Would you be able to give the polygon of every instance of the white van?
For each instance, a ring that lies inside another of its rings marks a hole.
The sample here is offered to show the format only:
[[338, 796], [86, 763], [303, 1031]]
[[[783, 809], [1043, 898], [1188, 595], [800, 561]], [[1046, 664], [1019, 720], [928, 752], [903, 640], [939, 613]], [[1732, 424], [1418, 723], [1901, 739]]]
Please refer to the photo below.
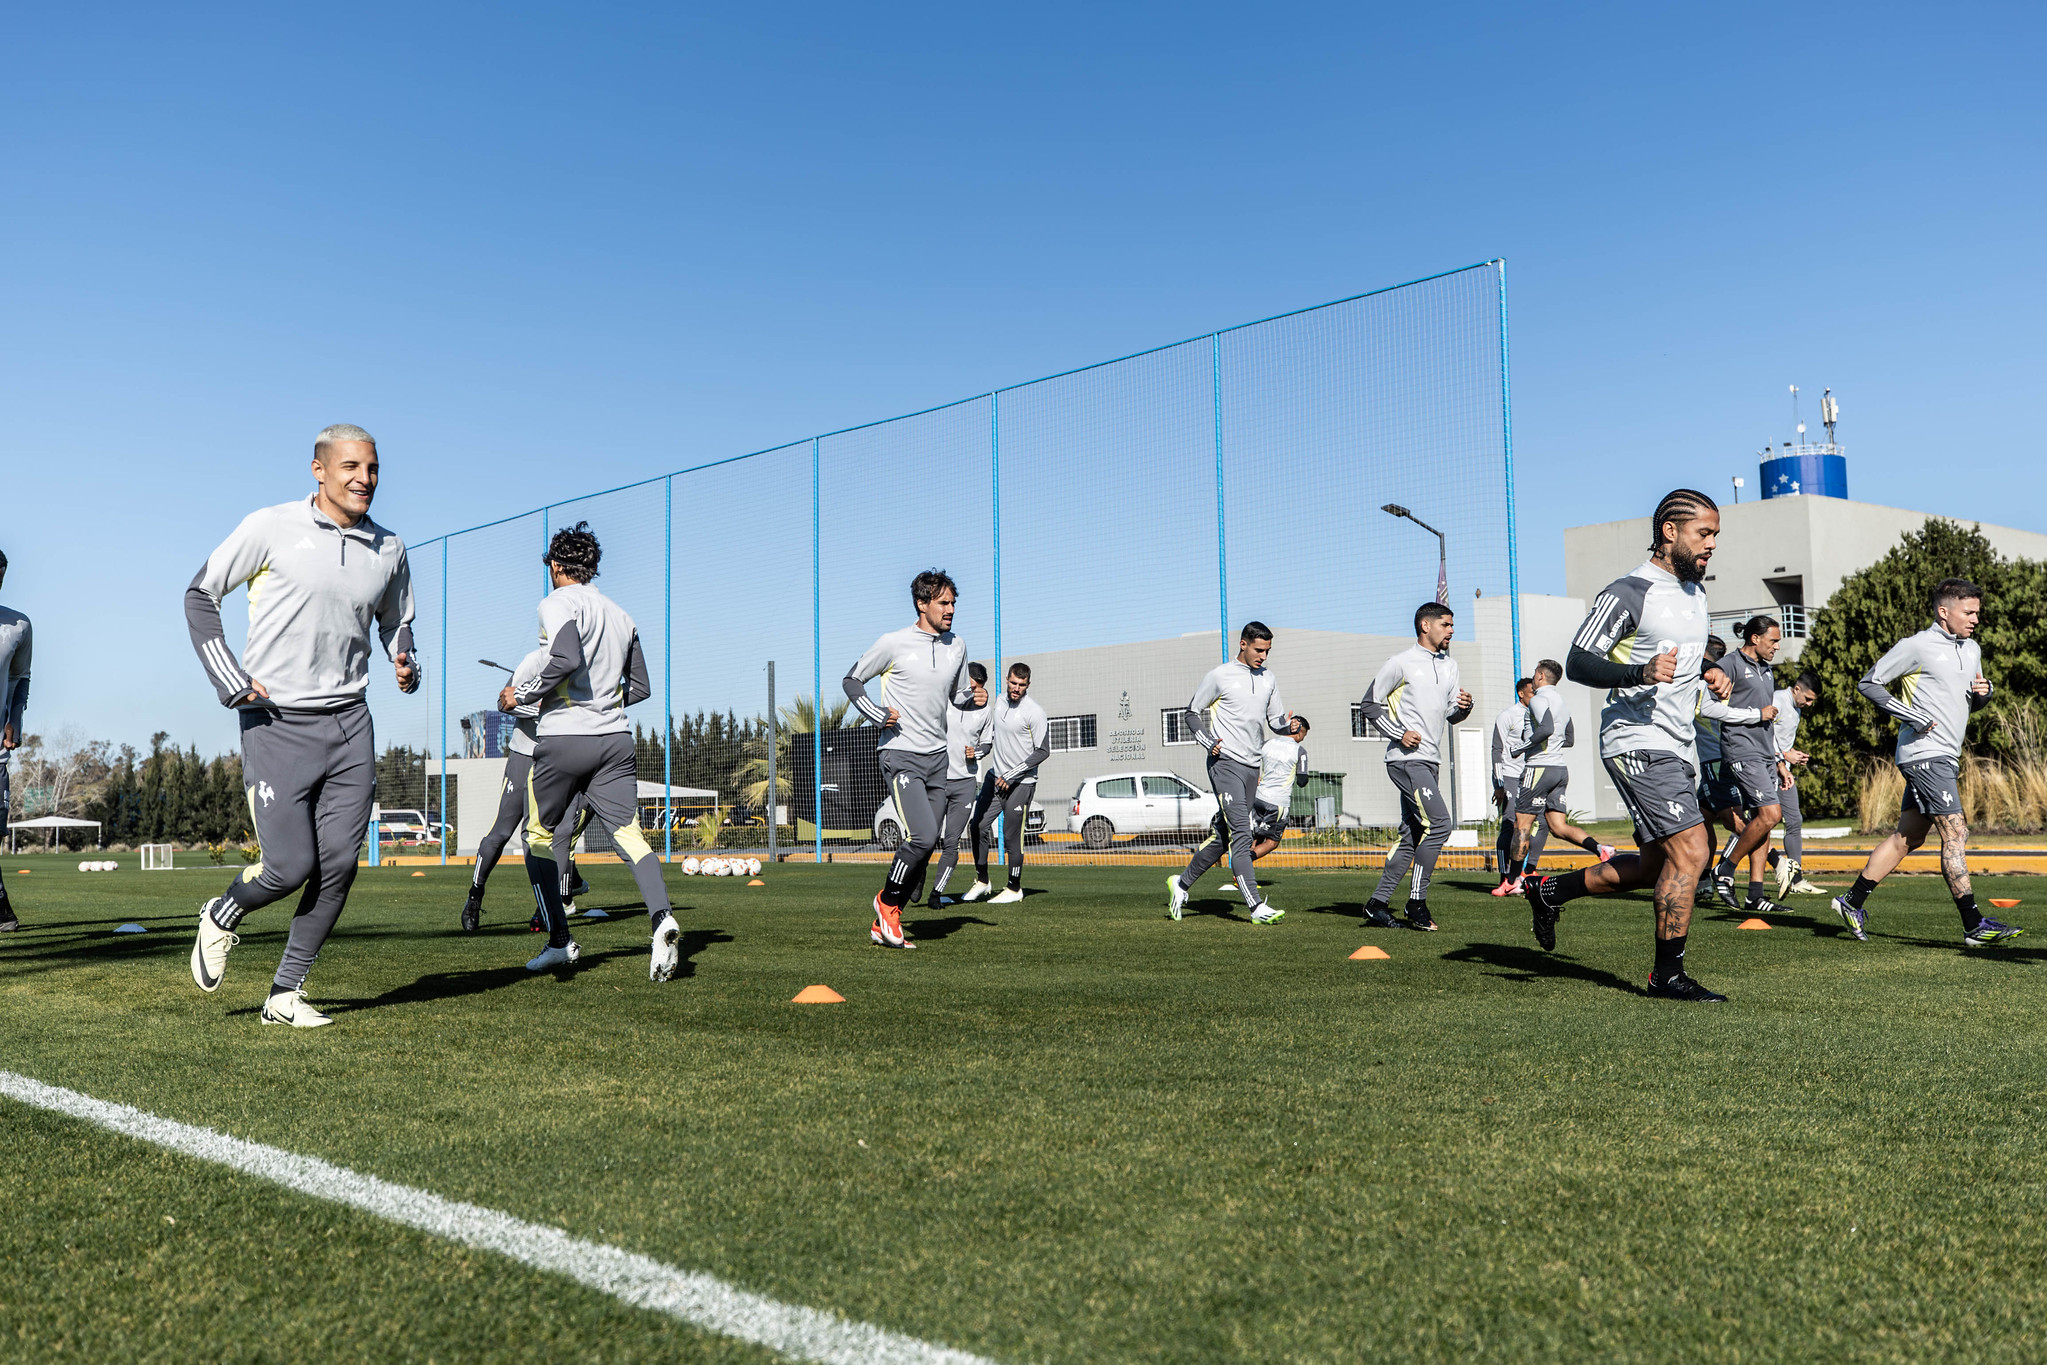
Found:
[[1159, 833], [1205, 833], [1217, 812], [1219, 803], [1211, 793], [1198, 790], [1173, 772], [1155, 771], [1098, 776], [1083, 781], [1069, 809], [1068, 830], [1079, 835], [1084, 847], [1097, 850], [1107, 848], [1115, 838]]

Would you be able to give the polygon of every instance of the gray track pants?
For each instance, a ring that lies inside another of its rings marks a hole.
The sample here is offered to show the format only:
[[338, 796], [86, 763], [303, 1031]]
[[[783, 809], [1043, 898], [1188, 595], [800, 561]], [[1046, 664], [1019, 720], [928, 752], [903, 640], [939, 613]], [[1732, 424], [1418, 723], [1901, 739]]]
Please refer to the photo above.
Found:
[[1796, 863], [1802, 863], [1803, 855], [1802, 818], [1796, 787], [1780, 788], [1779, 796], [1784, 834], [1784, 854]]
[[1007, 864], [1008, 885], [1013, 889], [1020, 887], [1024, 862], [1024, 841], [1026, 818], [1035, 793], [1036, 778], [1025, 778], [999, 793], [996, 788], [996, 775], [991, 772], [984, 777], [974, 808], [972, 823], [973, 851], [978, 881], [985, 882], [990, 854], [994, 843], [996, 821], [1001, 819]]
[[[1248, 907], [1254, 909], [1263, 904], [1257, 885], [1252, 854], [1255, 795], [1260, 777], [1259, 767], [1212, 754], [1207, 761], [1209, 781], [1220, 805], [1220, 813], [1229, 831], [1229, 866]], [[1211, 839], [1197, 850], [1179, 879], [1182, 887], [1189, 890], [1223, 855], [1218, 841]]]
[[360, 704], [329, 712], [246, 709], [241, 712], [243, 781], [262, 857], [232, 882], [212, 917], [225, 928], [236, 929], [243, 915], [303, 889], [274, 982], [275, 990], [299, 990], [346, 903], [375, 799], [375, 755], [373, 725], [368, 706]]
[[1425, 900], [1432, 871], [1451, 831], [1450, 813], [1438, 785], [1438, 763], [1419, 761], [1388, 762], [1387, 773], [1401, 795], [1401, 839], [1386, 861], [1385, 869], [1372, 898], [1375, 903], [1388, 906], [1401, 878], [1413, 867], [1411, 900]]
[[[945, 804], [941, 820], [941, 832], [934, 880], [931, 884], [934, 895], [943, 893], [958, 858], [960, 837], [965, 833], [974, 808], [977, 788], [975, 778], [971, 776], [955, 779], [947, 779], [945, 787]], [[913, 890], [910, 900], [914, 902], [922, 888], [921, 884]]]
[[[492, 828], [479, 843], [472, 878], [472, 888], [480, 895], [514, 832], [520, 828], [525, 816], [527, 776], [532, 766], [532, 754], [515, 752], [508, 753], [498, 811]], [[579, 795], [572, 802], [563, 826], [556, 828], [555, 857], [564, 896], [574, 881], [573, 852], [575, 838], [587, 823], [590, 812], [587, 800]]]
[[526, 868], [537, 900], [548, 921], [551, 946], [561, 946], [569, 940], [552, 832], [563, 825], [572, 801], [582, 795], [621, 856], [629, 863], [652, 923], [671, 911], [660, 867], [638, 824], [636, 755], [632, 735], [623, 732], [598, 736], [544, 735], [539, 738], [527, 782]]
[[947, 798], [947, 754], [943, 749], [921, 754], [884, 749], [878, 757], [904, 836], [893, 860], [881, 896], [884, 904], [899, 909], [908, 901], [910, 888], [919, 881], [940, 840]]

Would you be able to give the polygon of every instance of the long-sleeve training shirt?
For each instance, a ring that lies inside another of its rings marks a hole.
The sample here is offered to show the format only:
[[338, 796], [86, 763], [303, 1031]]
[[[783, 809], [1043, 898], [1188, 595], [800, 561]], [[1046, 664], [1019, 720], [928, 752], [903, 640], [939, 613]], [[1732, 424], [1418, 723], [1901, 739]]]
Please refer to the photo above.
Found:
[[983, 751], [992, 754], [992, 771], [1007, 784], [1036, 780], [1038, 767], [1049, 755], [1049, 721], [1041, 705], [1027, 695], [1013, 706], [1005, 693], [997, 696], [988, 709], [992, 713], [984, 743], [988, 747]]
[[1725, 756], [1723, 748], [1723, 724], [1747, 725], [1760, 723], [1760, 710], [1732, 707], [1713, 696], [1710, 690], [1701, 687], [1697, 702], [1698, 712], [1694, 722], [1697, 754], [1702, 764], [1721, 762]]
[[1575, 728], [1558, 686], [1552, 683], [1536, 688], [1529, 707], [1529, 727], [1522, 744], [1526, 768], [1564, 767], [1568, 761], [1563, 751], [1575, 745]]
[[1969, 715], [1989, 701], [1989, 695], [1976, 696], [1969, 687], [1981, 670], [1980, 645], [1974, 640], [1957, 638], [1937, 624], [1897, 642], [1857, 683], [1862, 694], [1901, 723], [1895, 751], [1899, 765], [1939, 757], [1959, 758]]
[[1525, 769], [1526, 757], [1521, 751], [1530, 729], [1530, 710], [1517, 701], [1498, 714], [1492, 728], [1491, 741], [1491, 756], [1492, 774], [1495, 782], [1521, 778]]
[[[1777, 751], [1771, 726], [1761, 719], [1761, 709], [1772, 704], [1774, 680], [1769, 666], [1751, 658], [1743, 651], [1735, 649], [1701, 671], [1717, 670], [1729, 678], [1733, 686], [1725, 705], [1750, 713], [1745, 720], [1724, 719], [1719, 720], [1722, 757], [1730, 762], [1766, 762], [1774, 760]], [[1704, 699], [1712, 694], [1702, 687], [1699, 708], [1701, 715], [1706, 712]]]
[[1308, 778], [1306, 749], [1290, 736], [1280, 736], [1267, 740], [1261, 751], [1261, 774], [1254, 798], [1283, 812], [1289, 811], [1293, 787], [1306, 785]]
[[[370, 633], [373, 626], [388, 658], [403, 654], [420, 667], [410, 631], [415, 609], [404, 543], [367, 516], [344, 529], [316, 510], [310, 498], [252, 512], [206, 560], [184, 595], [185, 614], [192, 643], [223, 706], [328, 712], [361, 702], [367, 687]], [[230, 591], [248, 585], [249, 625], [245, 648], [239, 660], [226, 642], [218, 604]], [[264, 684], [269, 700], [251, 696], [251, 677]]]
[[1189, 703], [1186, 715], [1188, 728], [1196, 742], [1210, 751], [1220, 742], [1222, 756], [1245, 765], [1260, 766], [1263, 745], [1269, 734], [1286, 734], [1288, 729], [1285, 707], [1270, 669], [1254, 669], [1233, 658], [1205, 674]]
[[[515, 719], [514, 731], [506, 746], [509, 753], [531, 755], [536, 749], [539, 706], [537, 699], [517, 705], [511, 713]], [[520, 688], [538, 678], [550, 656], [551, 650], [545, 644], [528, 653], [514, 671], [510, 681], [516, 695]]]
[[[915, 624], [882, 636], [855, 663], [841, 684], [848, 698], [871, 723], [884, 728], [878, 748], [910, 754], [938, 753], [947, 743], [947, 706], [975, 709], [966, 646], [951, 630], [935, 636]], [[890, 726], [885, 718], [891, 708], [898, 713], [897, 722]], [[878, 684], [871, 692], [867, 684], [878, 679]]]
[[[1438, 762], [1445, 721], [1454, 725], [1469, 715], [1470, 706], [1459, 706], [1456, 699], [1460, 687], [1459, 666], [1447, 651], [1432, 652], [1417, 643], [1389, 658], [1375, 677], [1361, 700], [1361, 712], [1371, 732], [1387, 738], [1387, 762], [1419, 761]], [[1411, 729], [1421, 737], [1412, 751], [1401, 746], [1400, 736]]]
[[573, 583], [556, 588], [538, 605], [539, 637], [549, 654], [536, 676], [514, 685], [515, 703], [537, 702], [540, 708], [536, 729], [540, 738], [555, 735], [597, 736], [629, 731], [626, 708], [651, 696], [651, 686], [636, 626], [629, 614], [590, 584]]
[[[1706, 595], [1698, 584], [1682, 581], [1650, 560], [1603, 589], [1574, 639], [1565, 667], [1572, 682], [1609, 689], [1601, 719], [1601, 754], [1604, 759], [1639, 750], [1666, 752], [1691, 760], [1695, 753], [1694, 719], [1699, 712], [1700, 670], [1710, 630]], [[1674, 680], [1660, 685], [1641, 682], [1642, 666], [1672, 650], [1676, 654]]]
[[1778, 708], [1776, 718], [1772, 725], [1773, 742], [1777, 754], [1781, 756], [1796, 747], [1797, 730], [1801, 719], [1801, 714], [1793, 700], [1791, 688], [1783, 688], [1776, 691], [1773, 696], [1773, 704]]
[[[978, 758], [984, 750], [991, 709], [985, 705], [964, 709], [948, 703], [946, 710], [947, 779], [957, 780], [975, 776], [978, 772]], [[965, 750], [972, 745], [977, 752], [973, 760], [966, 757]]]
[[[25, 710], [28, 698], [32, 652], [32, 630], [29, 618], [17, 611], [0, 606], [0, 725], [12, 725], [17, 742], [25, 739]], [[0, 749], [0, 763], [5, 763], [7, 751]]]

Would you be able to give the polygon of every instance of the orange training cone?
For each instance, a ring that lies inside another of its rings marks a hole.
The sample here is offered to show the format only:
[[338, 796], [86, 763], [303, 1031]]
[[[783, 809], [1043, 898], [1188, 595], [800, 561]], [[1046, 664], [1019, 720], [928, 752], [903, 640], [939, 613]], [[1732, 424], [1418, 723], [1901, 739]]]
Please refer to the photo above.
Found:
[[1774, 927], [1763, 919], [1752, 917], [1740, 923], [1737, 927], [1743, 930], [1767, 930]]
[[1988, 901], [1993, 907], [2001, 909], [2010, 909], [2018, 906], [2022, 901], [2017, 898], [1993, 898]]
[[765, 882], [761, 879], [757, 878], [753, 878], [746, 885], [753, 887], [765, 886]]
[[423, 877], [427, 875], [422, 871], [416, 871], [410, 875], [416, 877]]
[[1390, 955], [1384, 950], [1373, 945], [1365, 945], [1349, 955], [1349, 960], [1390, 960]]
[[792, 1003], [844, 1003], [844, 998], [827, 986], [820, 984], [806, 987], [792, 998]]

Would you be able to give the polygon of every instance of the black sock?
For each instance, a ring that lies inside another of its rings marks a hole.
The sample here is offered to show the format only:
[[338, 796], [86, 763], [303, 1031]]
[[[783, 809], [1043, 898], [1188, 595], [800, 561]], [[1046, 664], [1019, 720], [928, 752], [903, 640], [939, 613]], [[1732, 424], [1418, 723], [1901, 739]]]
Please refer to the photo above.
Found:
[[1021, 890], [1022, 870], [1022, 864], [1017, 864], [1010, 867], [1007, 880], [1008, 889], [1017, 891]]
[[1760, 902], [1766, 899], [1762, 885], [1752, 880], [1749, 884], [1747, 892], [1746, 905], [1751, 908], [1758, 906]]
[[1858, 910], [1862, 909], [1869, 894], [1875, 890], [1878, 883], [1859, 874], [1846, 896], [1847, 901], [1850, 907]]
[[1972, 892], [1954, 898], [1957, 909], [1960, 914], [1965, 932], [1972, 932], [1981, 924], [1982, 917], [1976, 907], [1975, 897]]
[[1652, 976], [1659, 981], [1667, 981], [1670, 977], [1683, 971], [1687, 935], [1668, 939], [1657, 939], [1655, 946], [1655, 964]]
[[233, 932], [237, 929], [240, 921], [248, 912], [247, 907], [240, 905], [235, 898], [234, 891], [241, 884], [237, 881], [233, 884], [209, 913], [211, 918], [217, 927]]
[[1405, 903], [1405, 912], [1409, 917], [1428, 914], [1428, 906], [1425, 898], [1410, 897]]
[[1588, 835], [1585, 839], [1579, 842], [1579, 846], [1596, 857], [1600, 850], [1600, 845], [1597, 839]]
[[923, 863], [912, 864], [906, 847], [897, 853], [891, 864], [880, 899], [884, 906], [899, 910], [907, 903], [910, 884], [917, 879], [923, 868]]
[[1548, 879], [1547, 899], [1556, 906], [1590, 894], [1586, 886], [1586, 874], [1583, 869]]
[[549, 948], [566, 947], [571, 938], [560, 893], [558, 872], [551, 856], [542, 859], [529, 850], [525, 857], [526, 868], [536, 901], [549, 935]]
[[1778, 866], [1782, 857], [1781, 851], [1775, 848], [1771, 848], [1768, 854], [1767, 862], [1769, 867], [1774, 868]]

